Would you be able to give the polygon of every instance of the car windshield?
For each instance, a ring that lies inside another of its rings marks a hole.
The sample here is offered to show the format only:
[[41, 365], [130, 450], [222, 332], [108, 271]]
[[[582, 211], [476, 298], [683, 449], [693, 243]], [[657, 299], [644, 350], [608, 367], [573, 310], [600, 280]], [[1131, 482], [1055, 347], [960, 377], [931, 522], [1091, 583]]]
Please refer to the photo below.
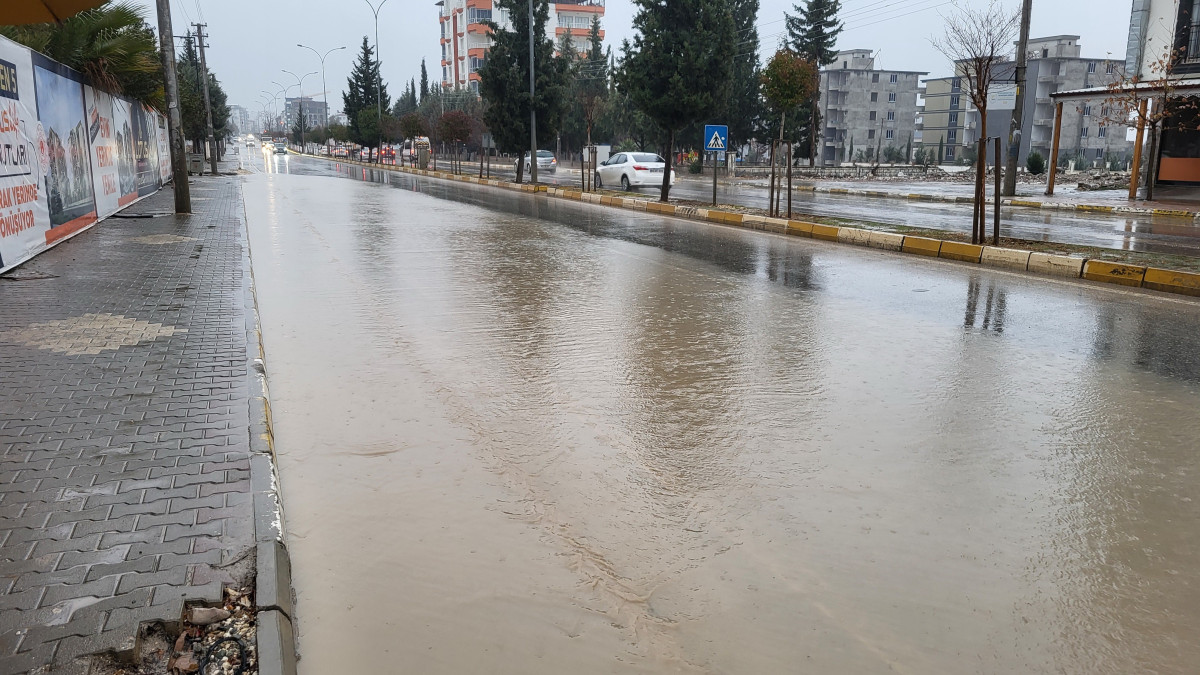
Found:
[[538, 158], [553, 158], [554, 154], [549, 151], [538, 151]]
[[631, 156], [633, 162], [660, 163], [665, 163], [665, 160], [661, 157], [657, 155], [649, 153], [632, 153]]

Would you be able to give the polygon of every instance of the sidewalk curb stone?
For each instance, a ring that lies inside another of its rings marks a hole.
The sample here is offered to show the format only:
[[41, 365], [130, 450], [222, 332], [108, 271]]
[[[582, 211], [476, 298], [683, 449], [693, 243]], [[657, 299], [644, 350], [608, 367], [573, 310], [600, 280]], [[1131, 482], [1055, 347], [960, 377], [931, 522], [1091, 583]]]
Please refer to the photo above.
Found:
[[284, 538], [283, 515], [275, 469], [273, 430], [265, 364], [265, 353], [262, 342], [248, 233], [243, 255], [246, 329], [250, 409], [249, 415], [250, 475], [256, 547], [256, 568], [255, 591], [258, 670], [260, 675], [295, 675], [298, 656], [293, 628], [294, 604], [290, 562]]

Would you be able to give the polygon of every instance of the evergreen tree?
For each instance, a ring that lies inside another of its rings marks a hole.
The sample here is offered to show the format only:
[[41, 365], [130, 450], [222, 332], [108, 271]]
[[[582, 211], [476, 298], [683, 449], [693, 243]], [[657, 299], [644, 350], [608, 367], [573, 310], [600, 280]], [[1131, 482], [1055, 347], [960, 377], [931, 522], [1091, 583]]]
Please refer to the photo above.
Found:
[[426, 67], [425, 59], [422, 59], [420, 70], [420, 88], [419, 92], [421, 101], [424, 101], [429, 94], [429, 84], [428, 75]]
[[309, 133], [312, 128], [308, 126], [306, 118], [298, 105], [296, 113], [296, 118], [291, 130], [293, 142], [298, 144], [306, 140], [314, 140], [305, 138], [305, 134]]
[[[185, 37], [183, 49], [177, 57], [177, 74], [183, 135], [186, 139], [191, 140], [195, 148], [203, 148], [207, 135], [207, 117], [204, 105], [204, 99], [202, 70], [194, 36], [189, 34]], [[210, 70], [209, 75], [209, 91], [215, 140], [226, 139], [230, 135], [229, 126], [230, 111], [227, 101], [227, 96], [219, 82]]]
[[530, 26], [527, 0], [495, 0], [496, 8], [509, 11], [511, 27], [503, 29], [494, 22], [486, 22], [492, 31], [493, 46], [484, 65], [480, 70], [480, 93], [488, 104], [483, 118], [501, 152], [519, 153], [517, 181], [521, 182], [524, 169], [524, 150], [528, 150], [530, 135], [530, 107], [537, 112], [537, 142], [539, 146], [547, 144], [555, 138], [560, 128], [568, 89], [566, 62], [554, 56], [555, 44], [544, 37], [549, 15], [548, 0], [534, 0], [535, 72], [535, 97], [532, 101], [529, 92], [529, 44]]
[[797, 4], [792, 6], [797, 15], [785, 14], [787, 37], [786, 44], [789, 48], [818, 67], [817, 79], [814, 83], [813, 95], [803, 114], [808, 117], [808, 134], [805, 138], [811, 167], [815, 162], [817, 147], [816, 137], [819, 124], [819, 69], [832, 64], [835, 58], [837, 38], [844, 26], [837, 17], [840, 10], [840, 0], [805, 0], [803, 8]]
[[592, 143], [592, 134], [608, 93], [609, 81], [608, 61], [603, 48], [598, 15], [593, 15], [588, 40], [588, 49], [579, 70], [579, 98], [581, 111], [586, 130], [586, 143]]
[[[385, 83], [381, 83], [379, 72], [379, 65], [375, 62], [374, 49], [370, 46], [368, 38], [364, 36], [359, 56], [347, 81], [347, 90], [343, 92], [343, 109], [349, 123], [351, 140], [356, 143], [367, 145], [377, 144], [379, 130], [377, 104], [377, 94], [383, 110], [390, 110], [391, 103]], [[363, 129], [359, 121], [365, 118], [358, 113], [369, 109], [374, 116], [370, 125], [370, 133]]]
[[666, 159], [660, 201], [668, 201], [675, 136], [680, 130], [723, 110], [727, 104], [732, 76], [732, 60], [735, 53], [735, 27], [728, 0], [674, 0], [664, 3], [659, 0], [635, 0], [637, 11], [633, 23], [635, 33], [632, 44], [627, 40], [623, 43], [624, 63], [619, 79], [635, 105], [666, 132], [667, 142], [663, 153]]
[[723, 116], [729, 126], [730, 148], [738, 147], [754, 136], [759, 122], [763, 115], [760, 93], [759, 39], [756, 25], [760, 0], [730, 0], [737, 37], [733, 62], [732, 87], [727, 108]]

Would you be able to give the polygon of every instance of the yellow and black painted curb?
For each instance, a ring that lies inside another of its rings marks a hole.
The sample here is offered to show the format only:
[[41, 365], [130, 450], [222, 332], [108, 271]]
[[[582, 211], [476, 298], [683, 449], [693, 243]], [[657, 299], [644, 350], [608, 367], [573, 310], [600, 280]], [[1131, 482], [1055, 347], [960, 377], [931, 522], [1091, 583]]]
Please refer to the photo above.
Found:
[[[1062, 211], [1073, 211], [1089, 213], [1121, 214], [1200, 219], [1200, 209], [1193, 210], [1183, 209], [1162, 209], [1131, 206], [1086, 204], [1066, 202], [1053, 202], [1024, 198], [1001, 198], [1001, 206]], [[849, 188], [837, 188], [817, 186], [800, 186], [794, 190], [845, 196], [856, 196], [930, 202], [969, 204], [975, 201], [973, 197], [965, 196], [894, 192]], [[994, 197], [984, 200], [989, 204], [994, 204]]]
[[856, 228], [830, 226], [809, 222], [672, 204], [585, 192], [578, 189], [541, 185], [517, 184], [512, 182], [395, 165], [381, 165], [311, 156], [319, 159], [454, 181], [472, 183], [526, 192], [541, 192], [550, 197], [649, 212], [694, 220], [908, 253], [1064, 278], [1075, 278], [1191, 296], [1200, 297], [1200, 274], [1069, 256], [979, 245]]

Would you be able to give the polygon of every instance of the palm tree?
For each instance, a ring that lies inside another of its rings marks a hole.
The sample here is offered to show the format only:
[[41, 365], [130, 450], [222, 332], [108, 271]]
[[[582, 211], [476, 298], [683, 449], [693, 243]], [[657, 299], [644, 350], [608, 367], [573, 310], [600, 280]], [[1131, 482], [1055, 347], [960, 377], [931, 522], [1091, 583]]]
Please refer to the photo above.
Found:
[[157, 41], [154, 33], [146, 21], [143, 9], [125, 0], [117, 2], [108, 2], [95, 9], [83, 12], [57, 24], [41, 24], [22, 26], [0, 26], [0, 33], [13, 40], [83, 73], [91, 85], [114, 94], [120, 94], [162, 109], [163, 87]]

